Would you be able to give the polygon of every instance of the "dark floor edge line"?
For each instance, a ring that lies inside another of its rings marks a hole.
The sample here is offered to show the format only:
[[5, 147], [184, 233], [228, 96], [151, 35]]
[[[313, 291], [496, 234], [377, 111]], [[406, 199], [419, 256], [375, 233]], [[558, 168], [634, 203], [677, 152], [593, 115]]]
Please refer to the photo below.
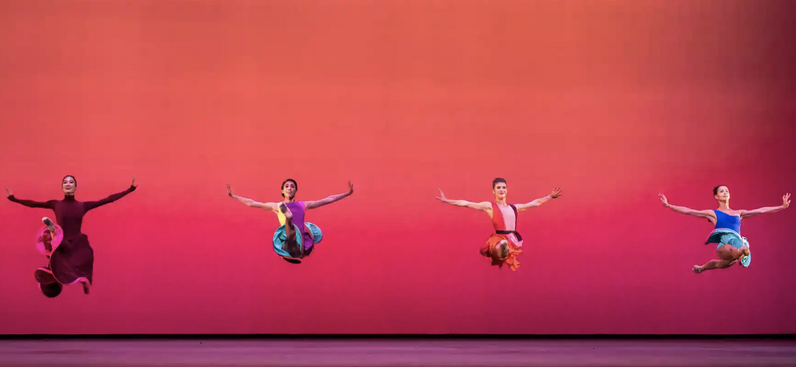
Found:
[[332, 339], [340, 340], [353, 339], [387, 340], [404, 339], [449, 340], [466, 339], [540, 340], [593, 339], [637, 340], [642, 339], [654, 340], [677, 339], [721, 339], [725, 340], [738, 339], [796, 339], [796, 334], [729, 334], [725, 335], [703, 334], [559, 334], [545, 335], [541, 334], [8, 334], [0, 336], [0, 340], [34, 340], [89, 339], [150, 339], [154, 340], [193, 339], [217, 339], [221, 340], [238, 339], [260, 339], [264, 340], [297, 339], [325, 340]]

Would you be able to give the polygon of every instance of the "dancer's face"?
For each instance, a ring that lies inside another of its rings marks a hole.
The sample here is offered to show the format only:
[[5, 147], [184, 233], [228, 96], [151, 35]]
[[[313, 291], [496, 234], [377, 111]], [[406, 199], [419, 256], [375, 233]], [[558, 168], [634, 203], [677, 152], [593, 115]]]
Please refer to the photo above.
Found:
[[715, 198], [719, 201], [726, 201], [730, 199], [730, 193], [728, 187], [724, 186], [720, 186], [717, 191]]
[[76, 182], [74, 178], [70, 176], [68, 176], [63, 179], [62, 184], [62, 190], [63, 190], [65, 194], [73, 194], [76, 190]]
[[295, 183], [291, 181], [287, 181], [283, 186], [282, 190], [282, 194], [284, 198], [290, 199], [294, 198], [294, 197], [296, 193], [296, 187]]
[[507, 195], [507, 184], [502, 182], [499, 182], [494, 186], [493, 191], [494, 194], [497, 199], [505, 199]]

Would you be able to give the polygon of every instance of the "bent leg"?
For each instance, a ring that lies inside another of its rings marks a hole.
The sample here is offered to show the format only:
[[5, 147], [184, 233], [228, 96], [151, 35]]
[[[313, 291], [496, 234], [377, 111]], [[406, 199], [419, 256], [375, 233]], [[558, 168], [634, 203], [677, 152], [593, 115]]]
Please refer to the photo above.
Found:
[[717, 255], [723, 260], [737, 260], [744, 256], [749, 254], [748, 246], [744, 246], [741, 248], [737, 248], [730, 245], [723, 245], [717, 249]]
[[293, 215], [289, 208], [283, 203], [280, 203], [279, 206], [280, 212], [285, 216], [286, 220], [284, 225], [285, 227], [285, 233], [288, 240], [295, 238], [296, 233], [292, 221]]
[[709, 270], [726, 268], [731, 266], [737, 262], [737, 260], [720, 260], [716, 259], [708, 262], [703, 265], [694, 265], [692, 269], [693, 272], [698, 274], [704, 271]]
[[692, 270], [696, 273], [701, 273], [702, 271], [716, 269], [721, 269], [729, 267], [735, 264], [742, 257], [749, 254], [749, 249], [745, 246], [742, 248], [736, 248], [730, 245], [725, 245], [717, 248], [717, 254], [720, 259], [712, 260], [701, 266], [695, 265]]
[[509, 254], [509, 246], [508, 241], [504, 240], [503, 240], [496, 246], [495, 250], [500, 258], [503, 259], [507, 258]]
[[34, 276], [37, 282], [43, 285], [53, 284], [58, 282], [50, 270], [46, 268], [39, 268], [34, 272]]
[[302, 251], [301, 247], [298, 243], [297, 235], [295, 228], [292, 221], [293, 215], [289, 208], [283, 203], [280, 203], [279, 208], [285, 217], [285, 224], [284, 224], [286, 239], [283, 245], [282, 244], [282, 249], [286, 251], [293, 257], [299, 258], [302, 257]]
[[58, 296], [62, 291], [63, 287], [60, 283], [56, 283], [44, 284], [39, 283], [38, 286], [43, 295], [49, 298], [54, 298]]
[[53, 298], [58, 296], [60, 294], [63, 287], [56, 279], [52, 273], [48, 268], [39, 268], [34, 272], [34, 276], [38, 284], [38, 286], [43, 295], [49, 298]]
[[720, 269], [729, 267], [733, 265], [742, 258], [749, 255], [749, 250], [747, 245], [740, 248], [737, 248], [731, 245], [727, 244], [718, 247], [716, 252], [719, 258], [708, 262], [703, 265], [694, 265], [692, 270], [696, 273], [700, 273], [705, 270]]

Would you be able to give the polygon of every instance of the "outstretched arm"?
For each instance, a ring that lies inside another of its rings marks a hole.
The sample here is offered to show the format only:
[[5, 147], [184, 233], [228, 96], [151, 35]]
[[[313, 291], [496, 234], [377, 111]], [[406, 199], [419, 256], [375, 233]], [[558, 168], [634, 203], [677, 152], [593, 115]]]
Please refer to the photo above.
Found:
[[263, 203], [255, 201], [254, 200], [238, 196], [237, 196], [232, 193], [231, 187], [228, 183], [227, 187], [228, 191], [228, 196], [239, 201], [240, 202], [249, 207], [251, 207], [263, 209], [267, 209], [273, 211], [278, 211], [278, 203]]
[[462, 207], [465, 207], [481, 211], [487, 211], [491, 209], [491, 204], [488, 202], [481, 202], [477, 203], [464, 200], [451, 200], [446, 198], [442, 190], [438, 188], [440, 196], [436, 199], [451, 205]]
[[311, 209], [320, 207], [340, 200], [344, 198], [353, 194], [353, 185], [349, 180], [349, 192], [335, 195], [331, 195], [325, 198], [320, 200], [312, 201], [305, 202], [306, 209]]
[[97, 201], [92, 201], [84, 202], [85, 210], [88, 211], [110, 203], [111, 203], [120, 199], [136, 190], [137, 186], [135, 182], [135, 177], [133, 177], [131, 185], [127, 190], [111, 195], [107, 197]]
[[676, 212], [688, 215], [690, 215], [702, 218], [710, 218], [715, 217], [715, 213], [711, 210], [696, 210], [681, 206], [675, 206], [669, 204], [667, 198], [662, 194], [658, 194], [662, 202], [663, 206], [671, 209]]
[[34, 201], [30, 200], [25, 200], [17, 199], [14, 195], [12, 191], [6, 186], [7, 195], [7, 199], [11, 201], [22, 205], [27, 207], [34, 208], [39, 208], [52, 209], [53, 201], [41, 202]]
[[781, 206], [771, 207], [764, 207], [753, 210], [747, 210], [741, 211], [741, 217], [746, 218], [762, 214], [768, 214], [777, 212], [785, 209], [789, 207], [790, 202], [789, 197], [790, 199], [790, 193], [788, 193], [783, 196], [783, 203]]
[[552, 199], [559, 198], [562, 194], [561, 188], [556, 187], [550, 195], [540, 198], [534, 200], [528, 203], [524, 204], [519, 204], [515, 205], [517, 211], [523, 211], [532, 208], [537, 207], [543, 204]]

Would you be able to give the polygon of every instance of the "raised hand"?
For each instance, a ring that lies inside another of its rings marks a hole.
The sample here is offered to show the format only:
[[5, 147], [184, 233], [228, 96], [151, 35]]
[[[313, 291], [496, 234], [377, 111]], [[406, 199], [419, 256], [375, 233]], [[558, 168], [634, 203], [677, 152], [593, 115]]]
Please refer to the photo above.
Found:
[[348, 183], [349, 186], [349, 190], [348, 195], [353, 194], [354, 190], [354, 187], [350, 180]]
[[662, 204], [664, 207], [668, 207], [669, 204], [667, 199], [664, 194], [660, 193], [658, 195], [662, 202]]
[[135, 175], [132, 179], [132, 180], [131, 186], [133, 187], [137, 187], [136, 180], [136, 179]]
[[7, 187], [6, 188], [6, 196], [8, 197], [13, 196], [13, 192]]
[[227, 193], [229, 197], [233, 197], [232, 190], [230, 184], [227, 184]]
[[554, 199], [559, 197], [563, 194], [562, 191], [560, 187], [556, 187], [550, 195], [550, 197]]
[[439, 193], [439, 196], [435, 199], [445, 202], [447, 199], [444, 194], [442, 190], [440, 189], [438, 189]]
[[788, 208], [790, 203], [790, 193], [786, 193], [783, 197], [783, 206], [784, 208]]

